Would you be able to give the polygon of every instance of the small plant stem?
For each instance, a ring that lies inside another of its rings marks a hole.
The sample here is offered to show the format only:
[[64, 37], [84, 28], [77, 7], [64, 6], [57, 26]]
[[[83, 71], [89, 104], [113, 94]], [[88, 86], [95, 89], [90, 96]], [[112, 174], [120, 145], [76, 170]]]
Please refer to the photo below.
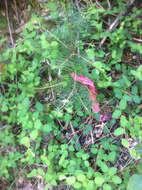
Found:
[[63, 84], [63, 82], [61, 82], [59, 83], [51, 86], [47, 86], [40, 88], [35, 88], [36, 90], [40, 90], [44, 89], [53, 88]]

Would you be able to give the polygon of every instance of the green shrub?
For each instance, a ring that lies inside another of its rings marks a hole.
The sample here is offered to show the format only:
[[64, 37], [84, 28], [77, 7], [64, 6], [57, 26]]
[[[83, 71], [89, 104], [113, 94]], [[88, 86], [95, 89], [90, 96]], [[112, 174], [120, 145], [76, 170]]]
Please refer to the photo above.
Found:
[[[6, 48], [0, 57], [0, 62], [4, 67], [0, 76], [1, 87], [0, 98], [0, 111], [1, 119], [0, 124], [1, 130], [0, 137], [0, 145], [1, 151], [0, 156], [1, 164], [0, 177], [6, 177], [11, 183], [15, 178], [19, 168], [23, 168], [26, 164], [31, 167], [25, 169], [25, 176], [32, 179], [38, 175], [42, 177], [47, 185], [46, 190], [52, 186], [70, 186], [74, 189], [94, 190], [100, 188], [104, 190], [126, 189], [127, 183], [130, 176], [129, 171], [133, 173], [133, 168], [127, 168], [121, 173], [117, 168], [116, 163], [120, 156], [120, 150], [124, 147], [128, 149], [132, 157], [137, 157], [137, 153], [134, 149], [130, 150], [126, 137], [141, 141], [142, 137], [141, 127], [142, 127], [141, 105], [142, 91], [141, 89], [142, 73], [141, 65], [138, 65], [137, 61], [132, 59], [136, 52], [139, 58], [142, 53], [141, 45], [136, 44], [132, 41], [133, 35], [141, 35], [142, 32], [140, 28], [141, 24], [140, 15], [142, 11], [135, 7], [126, 17], [123, 17], [118, 27], [111, 32], [108, 32], [103, 20], [108, 18], [114, 14], [118, 14], [125, 5], [123, 1], [113, 3], [114, 7], [110, 10], [106, 10], [102, 8], [97, 8], [95, 3], [90, 4], [87, 0], [85, 8], [76, 9], [72, 3], [50, 1], [43, 5], [50, 10], [50, 20], [46, 21], [46, 19], [33, 14], [31, 19], [26, 25], [21, 38], [17, 39], [16, 47], [12, 49]], [[91, 103], [86, 87], [74, 81], [71, 76], [72, 72], [89, 77], [94, 83], [98, 93], [97, 98], [103, 113], [103, 106], [108, 103], [112, 109], [112, 120], [103, 125], [103, 138], [86, 149], [80, 142], [80, 130], [87, 137], [94, 126], [85, 124], [84, 120], [90, 116], [96, 121], [95, 125], [99, 122], [100, 114], [93, 113], [91, 109]], [[71, 134], [70, 141], [67, 137], [67, 132], [71, 122], [76, 132]], [[98, 48], [98, 45], [104, 37], [107, 37], [104, 48]], [[125, 53], [130, 53], [130, 62], [124, 57]], [[136, 177], [142, 177], [135, 174], [131, 179], [135, 180]], [[120, 138], [119, 142], [113, 142], [115, 138]], [[133, 184], [128, 182], [129, 190]], [[103, 1], [104, 8], [106, 6], [105, 1]]]

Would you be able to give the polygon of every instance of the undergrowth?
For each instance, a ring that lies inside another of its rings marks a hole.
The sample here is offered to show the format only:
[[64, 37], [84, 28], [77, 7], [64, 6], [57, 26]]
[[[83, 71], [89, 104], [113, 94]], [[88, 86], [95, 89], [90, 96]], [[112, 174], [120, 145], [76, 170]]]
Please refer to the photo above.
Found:
[[[102, 8], [90, 1], [83, 1], [78, 8], [74, 3], [63, 1], [50, 1], [42, 4], [43, 8], [49, 8], [49, 15], [40, 16], [33, 13], [31, 19], [27, 24], [21, 35], [17, 40], [14, 48], [5, 47], [0, 57], [1, 70], [0, 79], [0, 159], [1, 163], [0, 168], [0, 178], [8, 181], [9, 185], [8, 189], [14, 189], [15, 182], [22, 174], [25, 178], [38, 179], [42, 179], [46, 185], [45, 189], [55, 189], [106, 190], [125, 189], [130, 190], [134, 188], [138, 190], [142, 190], [141, 160], [142, 122], [141, 105], [142, 93], [142, 48], [141, 44], [142, 28], [142, 12], [137, 5], [133, 6], [128, 6], [125, 1], [113, 1], [112, 4], [108, 9], [107, 1], [101, 1]], [[100, 112], [96, 114], [92, 110], [91, 100], [89, 100], [88, 88], [72, 79], [72, 73], [84, 76], [92, 80], [96, 88], [97, 94], [97, 101], [100, 105]], [[119, 21], [112, 31], [107, 30], [117, 16]], [[109, 119], [103, 122], [100, 121], [100, 113], [109, 116]]]

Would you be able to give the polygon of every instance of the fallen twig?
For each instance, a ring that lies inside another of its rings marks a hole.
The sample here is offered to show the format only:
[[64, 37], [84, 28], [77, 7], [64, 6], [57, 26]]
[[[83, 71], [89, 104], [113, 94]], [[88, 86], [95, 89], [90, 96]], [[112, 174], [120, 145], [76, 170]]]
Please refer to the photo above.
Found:
[[71, 122], [70, 121], [70, 126], [72, 131], [73, 137], [75, 133], [75, 131]]
[[75, 0], [75, 3], [78, 10], [80, 10], [80, 8], [78, 0]]
[[107, 2], [109, 9], [111, 9], [111, 5], [109, 0], [107, 0]]
[[[108, 30], [106, 31], [110, 33], [111, 33], [113, 29], [117, 27], [120, 21], [120, 18], [125, 15], [129, 7], [133, 5], [131, 4], [133, 4], [135, 0], [131, 0], [130, 3], [127, 4], [127, 10], [125, 11], [121, 11], [120, 13], [114, 21], [110, 26]], [[107, 37], [106, 35], [101, 41], [99, 45], [100, 49], [106, 40], [107, 38]]]
[[104, 9], [102, 5], [96, 0], [96, 6], [97, 4], [99, 9], [100, 8]]
[[134, 38], [132, 39], [137, 42], [142, 43], [142, 39]]
[[19, 23], [19, 18], [18, 13], [16, 0], [14, 0], [15, 10], [16, 15], [18, 23], [19, 25], [20, 21]]
[[14, 42], [11, 29], [10, 24], [8, 13], [8, 7], [7, 0], [5, 0], [6, 14], [7, 21], [8, 25], [9, 32], [12, 45], [13, 46], [14, 46]]
[[92, 130], [90, 132], [92, 143], [93, 144], [94, 144], [94, 140]]

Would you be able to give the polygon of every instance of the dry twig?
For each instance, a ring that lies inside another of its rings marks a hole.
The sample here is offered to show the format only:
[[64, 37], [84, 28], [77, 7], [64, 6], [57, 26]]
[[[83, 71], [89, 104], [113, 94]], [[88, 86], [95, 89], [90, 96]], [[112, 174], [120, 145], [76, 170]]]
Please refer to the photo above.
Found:
[[100, 8], [104, 9], [100, 3], [96, 0], [96, 6], [97, 4], [99, 9]]
[[8, 13], [8, 7], [7, 0], [5, 0], [6, 14], [7, 21], [8, 25], [9, 32], [12, 45], [13, 46], [14, 46], [14, 42], [11, 29], [10, 24]]
[[142, 39], [134, 38], [132, 39], [137, 42], [142, 43]]
[[73, 137], [75, 133], [75, 131], [71, 122], [70, 121], [70, 126], [72, 131]]
[[[114, 30], [113, 29], [117, 27], [120, 21], [121, 16], [124, 16], [126, 13], [128, 9], [125, 11], [121, 11], [120, 13], [114, 21], [110, 26], [108, 30], [106, 31], [110, 33]], [[102, 46], [106, 40], [107, 38], [107, 36], [105, 36], [102, 40], [99, 45], [99, 47], [103, 47]], [[133, 4], [135, 0], [131, 0], [130, 3], [127, 4], [127, 6], [128, 8], [133, 5]]]
[[111, 9], [111, 5], [109, 0], [107, 0], [107, 2], [109, 9]]
[[78, 0], [75, 0], [75, 3], [78, 10], [80, 10], [80, 8]]
[[16, 16], [18, 18], [16, 18], [19, 25], [20, 21], [19, 23], [19, 18], [18, 13], [16, 0], [14, 0], [15, 10]]

